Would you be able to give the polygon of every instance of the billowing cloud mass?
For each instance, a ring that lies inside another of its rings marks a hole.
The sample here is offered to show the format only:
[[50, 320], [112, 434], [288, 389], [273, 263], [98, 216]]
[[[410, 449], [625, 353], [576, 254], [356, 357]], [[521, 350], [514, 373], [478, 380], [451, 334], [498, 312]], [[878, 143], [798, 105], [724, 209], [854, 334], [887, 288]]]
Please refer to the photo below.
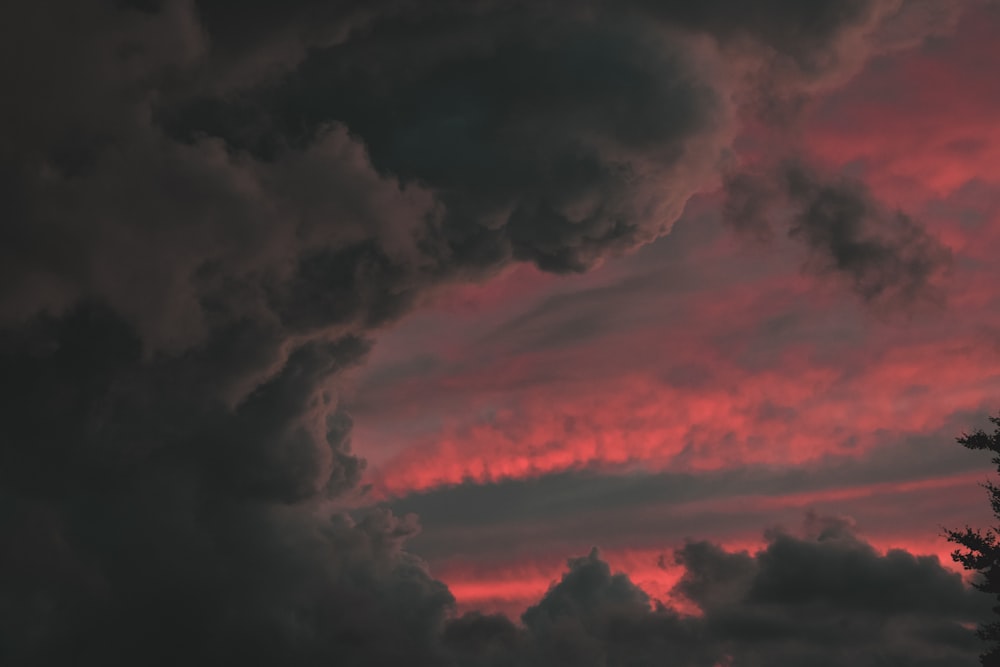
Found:
[[[753, 11], [738, 1], [681, 2], [345, 1], [99, 0], [83, 3], [25, 0], [4, 9], [0, 151], [0, 452], [0, 662], [6, 665], [275, 665], [734, 664], [965, 664], [976, 653], [961, 625], [980, 613], [956, 575], [903, 551], [881, 555], [847, 531], [806, 542], [778, 532], [756, 556], [693, 542], [677, 556], [687, 572], [678, 589], [703, 611], [691, 617], [661, 606], [594, 555], [571, 561], [567, 575], [516, 623], [502, 617], [456, 614], [453, 595], [405, 545], [418, 531], [417, 519], [376, 508], [358, 513], [365, 463], [352, 449], [352, 419], [345, 400], [348, 370], [363, 363], [382, 331], [447, 285], [484, 281], [517, 262], [557, 275], [580, 273], [669, 234], [693, 195], [718, 188], [744, 123], [843, 81], [873, 53], [912, 43], [932, 27], [920, 2], [769, 2]], [[827, 267], [846, 274], [865, 298], [921, 290], [948, 253], [909, 217], [889, 215], [867, 193], [822, 185], [803, 172], [788, 182], [796, 235]], [[903, 41], [884, 32], [909, 17], [914, 26]]]
[[444, 633], [445, 643], [471, 664], [502, 665], [750, 665], [950, 665], [974, 663], [977, 646], [964, 625], [984, 614], [984, 601], [962, 584], [960, 576], [943, 568], [936, 557], [915, 557], [902, 549], [880, 554], [856, 535], [844, 520], [812, 515], [808, 523], [812, 532], [803, 538], [778, 529], [770, 534], [766, 547], [755, 553], [730, 551], [710, 542], [689, 542], [673, 556], [687, 571], [675, 588], [701, 611], [695, 615], [681, 615], [649, 597], [623, 574], [613, 572], [595, 549], [586, 557], [571, 559], [560, 581], [523, 614], [523, 629], [503, 617], [469, 613], [450, 623]]

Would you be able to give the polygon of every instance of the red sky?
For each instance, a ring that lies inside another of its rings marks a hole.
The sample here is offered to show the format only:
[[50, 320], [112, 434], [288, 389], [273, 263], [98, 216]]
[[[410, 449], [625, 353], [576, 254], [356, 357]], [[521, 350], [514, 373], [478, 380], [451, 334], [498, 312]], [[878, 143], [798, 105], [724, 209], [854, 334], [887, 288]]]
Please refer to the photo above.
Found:
[[[424, 532], [415, 544], [463, 605], [535, 599], [557, 573], [568, 546], [583, 552], [592, 544], [604, 547], [612, 564], [651, 582], [650, 553], [664, 553], [684, 540], [683, 530], [645, 531], [636, 516], [686, 513], [713, 527], [696, 536], [745, 545], [771, 524], [792, 522], [809, 508], [850, 515], [872, 543], [945, 555], [950, 549], [938, 536], [940, 526], [987, 521], [984, 498], [974, 483], [985, 478], [984, 461], [953, 444], [955, 435], [979, 426], [1000, 406], [1000, 223], [1000, 81], [989, 63], [1000, 21], [995, 12], [969, 12], [952, 33], [875, 57], [849, 79], [816, 94], [806, 105], [794, 136], [809, 161], [863, 182], [882, 205], [920, 221], [951, 253], [951, 263], [927, 293], [905, 303], [868, 303], [851, 292], [848, 284], [808, 270], [808, 253], [780, 230], [766, 243], [736, 233], [722, 221], [723, 194], [709, 191], [691, 200], [670, 235], [585, 275], [552, 276], [522, 264], [478, 285], [443, 289], [379, 340], [369, 363], [359, 371], [352, 401], [355, 449], [368, 460], [372, 497], [419, 510]], [[662, 489], [602, 507], [581, 482], [575, 509], [552, 480], [580, 476], [627, 480], [661, 475]], [[473, 535], [510, 530], [528, 514], [518, 506], [528, 483], [544, 525], [547, 503], [560, 503], [559, 530], [531, 529], [485, 555]], [[478, 520], [430, 510], [421, 498], [447, 499], [473, 486], [496, 487], [488, 502], [513, 505]], [[669, 498], [672, 474], [706, 484], [696, 501]], [[713, 474], [751, 475], [744, 493], [711, 488]], [[760, 146], [764, 130], [749, 128], [735, 145]], [[793, 475], [804, 480], [792, 491], [775, 480]]]
[[6, 666], [235, 664], [466, 667], [771, 666], [974, 665], [982, 648], [972, 629], [990, 614], [990, 603], [952, 563], [945, 530], [994, 523], [984, 489], [991, 462], [955, 440], [1000, 418], [1000, 0], [90, 0], [12, 0], [0, 26], [0, 409], [0, 663]]

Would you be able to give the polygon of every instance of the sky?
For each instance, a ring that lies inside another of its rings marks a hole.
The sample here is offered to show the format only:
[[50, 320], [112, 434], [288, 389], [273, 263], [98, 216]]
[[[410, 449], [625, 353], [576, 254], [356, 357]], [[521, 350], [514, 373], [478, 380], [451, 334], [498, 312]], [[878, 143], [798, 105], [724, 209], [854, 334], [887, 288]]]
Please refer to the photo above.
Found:
[[1000, 4], [986, 0], [617, 0], [284, 0], [19, 0], [2, 10], [0, 49], [0, 317], [0, 663], [7, 665], [415, 665], [431, 667], [581, 666], [586, 667], [973, 666], [983, 648], [972, 631], [991, 616], [991, 602], [951, 560], [944, 529], [995, 524], [984, 490], [990, 460], [955, 443], [1000, 412], [1000, 81]]

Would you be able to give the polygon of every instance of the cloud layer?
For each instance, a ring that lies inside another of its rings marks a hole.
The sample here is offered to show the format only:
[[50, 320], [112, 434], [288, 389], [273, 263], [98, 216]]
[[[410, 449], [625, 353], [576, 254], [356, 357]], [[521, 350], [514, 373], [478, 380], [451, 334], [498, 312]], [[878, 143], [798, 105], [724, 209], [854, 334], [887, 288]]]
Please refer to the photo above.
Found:
[[[353, 517], [343, 510], [358, 487], [363, 463], [351, 450], [351, 420], [342, 401], [344, 370], [364, 361], [373, 337], [444, 283], [485, 279], [515, 261], [557, 274], [581, 271], [668, 233], [693, 193], [714, 187], [744, 108], [738, 100], [762, 89], [755, 71], [783, 96], [836, 80], [870, 49], [863, 38], [900, 3], [774, 2], [752, 17], [740, 3], [581, 3], [569, 9], [542, 2], [247, 2], [182, 0], [67, 3], [15, 2], [0, 25], [2, 90], [13, 103], [0, 108], [0, 199], [0, 509], [7, 545], [0, 556], [0, 660], [10, 665], [339, 664], [512, 664], [606, 658], [605, 662], [715, 664], [727, 650], [746, 663], [797, 654], [812, 629], [757, 615], [767, 605], [818, 606], [817, 624], [839, 616], [853, 604], [820, 587], [809, 600], [788, 599], [780, 583], [767, 581], [769, 557], [685, 551], [686, 591], [705, 611], [705, 621], [650, 607], [644, 593], [593, 556], [573, 561], [565, 578], [525, 616], [523, 629], [497, 618], [453, 617], [453, 597], [403, 545], [417, 531], [415, 520], [380, 511]], [[873, 609], [888, 634], [835, 634], [901, 652], [895, 638], [926, 629], [928, 658], [958, 659], [968, 653], [954, 626], [967, 612], [960, 582], [931, 562], [889, 555], [917, 580], [941, 592], [939, 610]], [[715, 620], [716, 581], [698, 589], [698, 567], [726, 557], [748, 574], [736, 599], [748, 618]], [[885, 568], [880, 557], [851, 536], [816, 547], [864, 567]], [[743, 623], [756, 623], [773, 642], [740, 643]], [[832, 248], [831, 238], [806, 236], [810, 246]], [[912, 581], [889, 581], [906, 601]]]
[[725, 664], [759, 666], [782, 664], [809, 665], [945, 665], [974, 664], [978, 646], [965, 626], [984, 614], [984, 601], [963, 585], [958, 575], [942, 568], [936, 557], [915, 557], [902, 549], [880, 554], [854, 533], [845, 520], [811, 515], [804, 538], [779, 530], [769, 534], [767, 547], [755, 553], [729, 551], [709, 542], [690, 542], [674, 555], [685, 571], [675, 590], [700, 608], [698, 616], [682, 615], [652, 600], [621, 573], [614, 574], [595, 549], [586, 557], [571, 559], [560, 581], [523, 615], [523, 629], [504, 618], [471, 613], [452, 622], [443, 633], [446, 644], [461, 655], [463, 665], [643, 665], [668, 664], [692, 666]]

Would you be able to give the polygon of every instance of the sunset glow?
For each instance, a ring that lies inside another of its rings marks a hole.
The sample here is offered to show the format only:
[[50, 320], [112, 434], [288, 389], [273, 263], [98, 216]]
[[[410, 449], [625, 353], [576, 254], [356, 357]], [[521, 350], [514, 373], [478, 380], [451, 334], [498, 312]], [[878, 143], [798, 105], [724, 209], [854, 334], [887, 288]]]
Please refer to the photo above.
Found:
[[968, 667], [1000, 658], [973, 630], [996, 619], [990, 572], [1000, 572], [995, 527], [1000, 505], [988, 454], [1000, 447], [1000, 241], [1000, 4], [994, 0], [581, 0], [577, 2], [336, 0], [16, 0], [0, 22], [5, 103], [0, 110], [0, 441], [0, 649], [3, 667], [235, 665], [415, 667]]

